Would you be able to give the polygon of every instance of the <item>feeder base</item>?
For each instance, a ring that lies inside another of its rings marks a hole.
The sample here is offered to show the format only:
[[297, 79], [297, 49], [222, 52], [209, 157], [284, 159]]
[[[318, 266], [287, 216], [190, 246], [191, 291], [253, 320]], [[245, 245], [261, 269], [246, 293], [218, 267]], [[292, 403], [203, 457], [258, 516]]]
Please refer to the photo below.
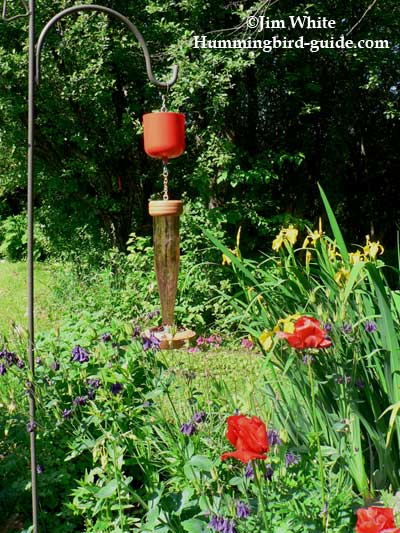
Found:
[[163, 350], [178, 349], [182, 347], [186, 341], [194, 337], [196, 334], [194, 331], [183, 328], [179, 330], [173, 335], [166, 330], [164, 326], [157, 326], [159, 327], [154, 327], [149, 330], [149, 333], [152, 333], [160, 342], [160, 349]]

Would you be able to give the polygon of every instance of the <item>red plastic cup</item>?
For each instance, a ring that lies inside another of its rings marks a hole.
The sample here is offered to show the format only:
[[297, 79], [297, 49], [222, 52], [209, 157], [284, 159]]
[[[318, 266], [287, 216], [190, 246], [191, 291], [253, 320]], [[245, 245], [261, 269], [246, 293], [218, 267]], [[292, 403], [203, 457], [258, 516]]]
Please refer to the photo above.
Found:
[[184, 114], [171, 112], [156, 112], [143, 115], [144, 141], [144, 147], [145, 151], [149, 156], [165, 160], [178, 157], [185, 151], [185, 119]]

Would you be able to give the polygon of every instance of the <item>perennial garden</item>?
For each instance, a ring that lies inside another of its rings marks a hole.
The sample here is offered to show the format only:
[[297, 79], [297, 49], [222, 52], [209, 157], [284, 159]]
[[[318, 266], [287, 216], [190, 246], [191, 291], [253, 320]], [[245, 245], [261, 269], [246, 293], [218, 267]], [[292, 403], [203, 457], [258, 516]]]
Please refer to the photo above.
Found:
[[208, 228], [203, 231], [222, 261], [208, 265], [217, 273], [198, 302], [198, 310], [214, 309], [213, 332], [200, 314], [189, 313], [195, 307], [184, 292], [189, 274], [204, 288], [209, 271], [203, 267], [193, 271], [193, 256], [184, 253], [177, 311], [179, 321], [190, 320], [200, 333], [190, 346], [178, 351], [159, 350], [159, 341], [148, 328], [159, 323], [151, 250], [146, 241], [133, 237], [128, 257], [108, 257], [109, 265], [100, 272], [59, 269], [60, 284], [54, 283], [58, 301], [69, 301], [68, 309], [58, 310], [57, 328], [45, 327], [37, 338], [35, 385], [38, 411], [36, 423], [28, 424], [27, 399], [32, 387], [25, 357], [26, 333], [16, 325], [3, 335], [0, 368], [0, 398], [2, 409], [0, 451], [0, 507], [4, 531], [30, 531], [29, 432], [37, 432], [40, 521], [42, 531], [63, 532], [87, 531], [232, 532], [399, 532], [399, 485], [399, 353], [398, 336], [400, 296], [385, 279], [399, 274], [381, 261], [383, 246], [367, 237], [364, 245], [348, 250], [325, 195], [321, 189], [330, 225], [330, 237], [321, 228], [300, 233], [293, 225], [282, 229], [262, 262], [257, 263], [240, 255], [240, 232], [234, 250], [223, 245]]

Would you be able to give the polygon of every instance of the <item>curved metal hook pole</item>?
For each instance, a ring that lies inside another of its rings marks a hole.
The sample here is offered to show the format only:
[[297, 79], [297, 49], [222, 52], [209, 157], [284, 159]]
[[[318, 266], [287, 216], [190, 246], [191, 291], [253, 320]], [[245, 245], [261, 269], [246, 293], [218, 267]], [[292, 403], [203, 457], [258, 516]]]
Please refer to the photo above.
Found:
[[160, 87], [167, 88], [171, 87], [177, 80], [178, 72], [178, 67], [175, 65], [172, 66], [172, 76], [168, 81], [164, 82], [157, 80], [153, 74], [149, 52], [145, 41], [142, 35], [135, 25], [126, 17], [113, 9], [103, 6], [94, 4], [92, 5], [79, 5], [68, 8], [60, 12], [51, 19], [44, 27], [38, 39], [36, 51], [36, 75], [35, 80], [38, 85], [40, 82], [40, 58], [41, 52], [45, 38], [48, 32], [56, 22], [65, 16], [75, 12], [84, 11], [96, 11], [108, 14], [122, 21], [136, 37], [142, 49], [145, 59], [147, 74], [150, 82]]

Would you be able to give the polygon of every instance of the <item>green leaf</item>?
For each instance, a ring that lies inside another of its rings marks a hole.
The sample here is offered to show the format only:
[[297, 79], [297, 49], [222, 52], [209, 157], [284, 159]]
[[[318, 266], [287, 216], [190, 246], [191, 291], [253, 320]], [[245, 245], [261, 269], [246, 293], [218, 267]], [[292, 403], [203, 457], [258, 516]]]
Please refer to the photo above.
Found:
[[182, 522], [181, 524], [185, 531], [189, 533], [201, 533], [205, 531], [206, 531], [206, 523], [198, 519], [192, 518]]
[[118, 485], [118, 483], [116, 479], [112, 479], [108, 484], [103, 487], [96, 493], [96, 497], [100, 499], [110, 498], [110, 497], [114, 495], [117, 489]]
[[335, 240], [342, 256], [344, 262], [347, 264], [349, 263], [347, 248], [340, 229], [333, 211], [327, 198], [321, 186], [318, 184], [319, 189], [324, 206], [327, 213], [328, 218], [333, 234]]
[[188, 464], [200, 470], [208, 472], [212, 470], [213, 466], [213, 462], [207, 457], [202, 455], [195, 455], [189, 460]]

